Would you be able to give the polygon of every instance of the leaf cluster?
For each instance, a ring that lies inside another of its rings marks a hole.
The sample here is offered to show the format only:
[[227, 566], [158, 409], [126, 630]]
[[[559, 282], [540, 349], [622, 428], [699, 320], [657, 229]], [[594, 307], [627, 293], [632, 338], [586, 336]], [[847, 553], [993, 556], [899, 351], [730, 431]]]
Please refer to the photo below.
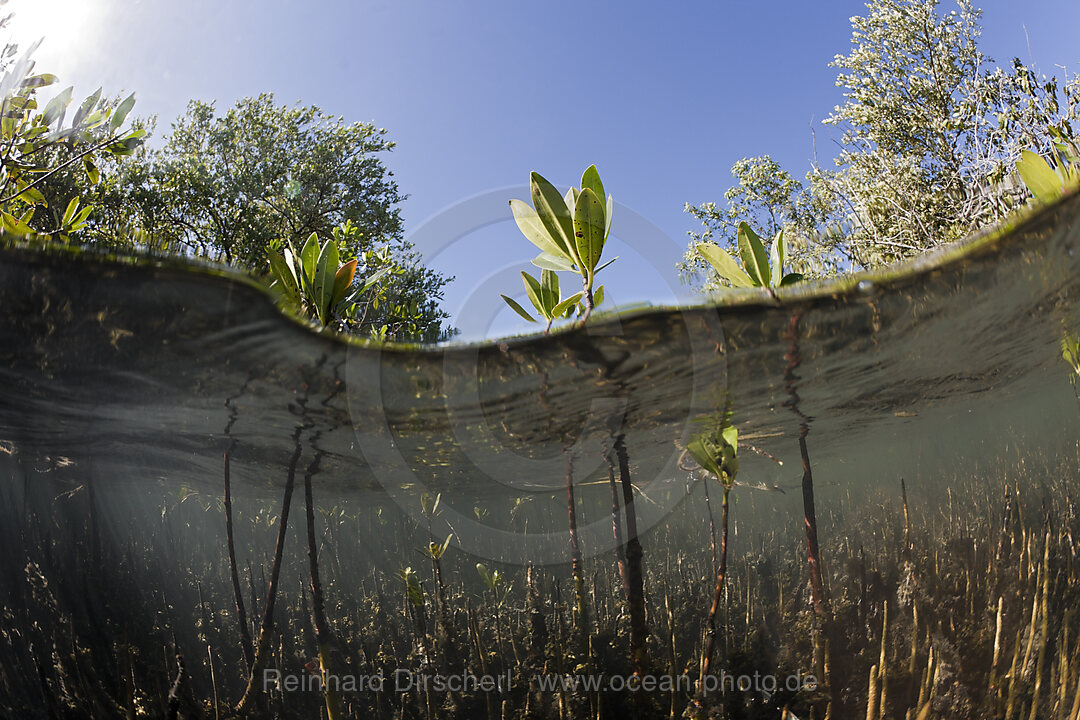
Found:
[[331, 239], [320, 246], [317, 234], [312, 233], [298, 254], [287, 243], [283, 255], [271, 252], [269, 258], [271, 273], [275, 280], [271, 287], [279, 291], [284, 298], [301, 307], [323, 327], [336, 320], [341, 321], [370, 288], [387, 275], [390, 269], [385, 267], [359, 282], [355, 282], [357, 266], [356, 257], [341, 264], [337, 239]]
[[[540, 281], [524, 271], [522, 275], [527, 294], [538, 315], [547, 321], [545, 332], [549, 330], [553, 320], [562, 317], [568, 318], [576, 311], [585, 322], [592, 310], [603, 298], [603, 286], [594, 289], [595, 275], [615, 260], [600, 264], [603, 250], [610, 234], [614, 197], [606, 194], [596, 166], [592, 165], [583, 173], [580, 188], [572, 187], [563, 195], [539, 173], [532, 172], [530, 178], [532, 206], [520, 200], [510, 200], [511, 209], [519, 231], [542, 252], [531, 261], [542, 270]], [[561, 298], [557, 272], [569, 272], [581, 277], [583, 290], [565, 299]], [[502, 295], [505, 302], [528, 322], [536, 322], [535, 318], [518, 303], [506, 295]]]
[[729, 398], [721, 410], [715, 414], [707, 417], [701, 422], [706, 427], [688, 442], [686, 449], [701, 468], [715, 476], [721, 483], [728, 487], [733, 485], [739, 468], [737, 455], [738, 447], [738, 429], [732, 424], [733, 412]]
[[1056, 173], [1071, 165], [1057, 160], [1076, 150], [1076, 119], [1080, 106], [1080, 77], [1074, 75], [1062, 84], [1015, 59], [1008, 67], [999, 67], [979, 49], [981, 12], [968, 0], [957, 0], [954, 9], [941, 9], [938, 0], [868, 0], [865, 14], [851, 18], [851, 47], [832, 61], [843, 98], [824, 123], [836, 129], [839, 149], [831, 168], [814, 163], [801, 183], [767, 156], [739, 161], [733, 169], [738, 184], [726, 193], [726, 204], [687, 205], [687, 211], [703, 223], [679, 268], [685, 279], [709, 291], [723, 281], [702, 258], [695, 245], [711, 240], [734, 247], [739, 223], [764, 228], [766, 237], [784, 229], [793, 266], [805, 274], [820, 275], [871, 268], [916, 255], [1002, 220], [1027, 199], [1025, 185], [1014, 171], [1018, 161], [1029, 177], [1038, 172], [1021, 155], [1025, 147], [1050, 160]]
[[803, 279], [800, 273], [784, 273], [786, 246], [783, 227], [778, 231], [767, 252], [761, 239], [747, 223], [743, 222], [738, 227], [738, 245], [742, 266], [724, 249], [714, 243], [702, 242], [696, 244], [695, 249], [720, 277], [736, 288], [761, 287], [779, 287], [792, 284]]
[[[38, 101], [39, 90], [56, 84], [57, 76], [48, 73], [32, 74], [34, 64], [27, 55], [8, 69], [0, 81], [0, 226], [4, 232], [20, 236], [45, 236], [64, 242], [85, 227], [94, 207], [71, 193], [60, 201], [50, 190], [58, 175], [75, 166], [80, 166], [90, 184], [100, 182], [99, 160], [100, 156], [129, 157], [143, 141], [146, 134], [142, 128], [123, 129], [135, 101], [134, 93], [117, 104], [103, 100], [101, 88], [80, 103], [67, 123], [68, 113], [73, 97], [73, 88], [69, 87], [57, 93], [42, 108]], [[11, 46], [6, 47], [3, 56], [9, 59]]]
[[411, 604], [417, 608], [423, 608], [426, 600], [426, 593], [417, 573], [410, 567], [405, 567], [397, 573], [399, 578], [404, 582], [406, 597]]

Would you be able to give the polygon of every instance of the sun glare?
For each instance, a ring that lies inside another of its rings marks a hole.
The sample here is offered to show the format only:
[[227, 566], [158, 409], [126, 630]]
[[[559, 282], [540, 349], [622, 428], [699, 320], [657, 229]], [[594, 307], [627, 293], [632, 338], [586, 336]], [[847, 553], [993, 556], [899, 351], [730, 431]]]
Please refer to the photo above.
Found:
[[20, 55], [39, 39], [44, 40], [33, 56], [37, 63], [37, 70], [60, 74], [74, 67], [86, 53], [91, 51], [97, 39], [97, 29], [105, 0], [10, 0], [0, 11], [4, 14], [10, 13], [14, 16], [0, 41], [14, 42], [18, 44]]

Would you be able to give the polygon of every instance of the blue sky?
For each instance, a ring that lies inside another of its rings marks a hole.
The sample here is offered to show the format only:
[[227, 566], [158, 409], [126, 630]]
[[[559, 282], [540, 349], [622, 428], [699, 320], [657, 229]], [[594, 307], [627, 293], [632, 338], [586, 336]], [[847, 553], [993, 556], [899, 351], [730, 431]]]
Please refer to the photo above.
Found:
[[[850, 46], [850, 16], [865, 12], [861, 0], [816, 2], [549, 2], [545, 3], [312, 0], [306, 3], [261, 0], [11, 0], [13, 35], [24, 43], [44, 33], [37, 69], [54, 72], [84, 97], [102, 84], [108, 94], [137, 91], [136, 115], [158, 114], [160, 135], [191, 99], [216, 100], [222, 110], [243, 96], [271, 91], [280, 102], [314, 104], [349, 121], [369, 121], [386, 128], [398, 146], [386, 159], [408, 199], [402, 208], [407, 232], [434, 267], [457, 278], [447, 289], [445, 306], [467, 339], [527, 330], [497, 296], [522, 292], [519, 275], [535, 252], [514, 226], [505, 200], [526, 196], [529, 171], [536, 170], [561, 187], [577, 183], [584, 168], [595, 162], [617, 203], [611, 250], [620, 260], [600, 276], [614, 302], [668, 302], [690, 296], [673, 270], [696, 223], [682, 210], [685, 202], [719, 201], [731, 183], [730, 166], [739, 158], [769, 153], [799, 178], [810, 168], [813, 124], [820, 162], [833, 155], [832, 130], [820, 122], [842, 98], [827, 62]], [[1080, 6], [1075, 0], [1029, 2], [983, 1], [983, 50], [1001, 63], [1015, 55], [1036, 62], [1045, 73], [1080, 72], [1080, 49], [1075, 42]]]

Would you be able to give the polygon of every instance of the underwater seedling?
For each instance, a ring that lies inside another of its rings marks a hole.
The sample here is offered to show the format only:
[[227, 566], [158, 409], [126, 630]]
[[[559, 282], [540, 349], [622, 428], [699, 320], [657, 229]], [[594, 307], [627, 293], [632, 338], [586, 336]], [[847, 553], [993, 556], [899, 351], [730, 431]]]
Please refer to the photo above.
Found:
[[503, 579], [499, 570], [489, 571], [483, 563], [477, 563], [476, 568], [477, 572], [487, 589], [495, 595]]
[[801, 363], [798, 328], [802, 315], [801, 311], [792, 317], [787, 334], [791, 344], [785, 356], [787, 363], [784, 376], [785, 387], [790, 399], [785, 402], [799, 421], [799, 446], [803, 472], [801, 485], [802, 489], [807, 556], [815, 623], [814, 658], [815, 670], [835, 696], [836, 688], [830, 681], [829, 648], [826, 629], [831, 623], [831, 611], [822, 576], [820, 551], [817, 530], [816, 510], [812, 469], [807, 446], [810, 419], [800, 408], [801, 399], [796, 388], [798, 377], [795, 373]]
[[705, 420], [710, 425], [687, 444], [686, 450], [702, 469], [711, 474], [719, 481], [723, 489], [721, 519], [721, 535], [720, 558], [713, 598], [706, 622], [707, 638], [701, 661], [699, 688], [705, 688], [705, 678], [709, 675], [714, 651], [716, 634], [715, 627], [716, 617], [722, 597], [727, 566], [727, 551], [729, 504], [729, 495], [738, 471], [738, 430], [731, 422], [733, 415], [729, 398], [720, 413]]
[[236, 445], [236, 441], [231, 434], [231, 429], [238, 418], [238, 410], [233, 401], [245, 392], [250, 382], [250, 378], [235, 396], [227, 398], [225, 402], [229, 415], [229, 419], [224, 429], [224, 436], [229, 438], [229, 444], [223, 454], [224, 466], [224, 489], [223, 506], [226, 523], [226, 537], [231, 581], [233, 589], [242, 650], [246, 666], [249, 672], [254, 662], [254, 651], [237, 568], [233, 521], [230, 468], [231, 455]]
[[568, 529], [571, 548], [571, 569], [574, 585], [577, 629], [582, 652], [587, 654], [589, 646], [589, 627], [583, 561], [577, 529], [577, 512], [574, 494], [573, 475], [573, 456], [568, 454], [567, 461], [566, 485], [568, 518]]
[[796, 273], [783, 274], [786, 257], [786, 243], [783, 229], [779, 230], [767, 252], [761, 239], [746, 222], [740, 222], [737, 232], [738, 245], [742, 266], [724, 249], [712, 242], [700, 242], [695, 245], [696, 252], [723, 278], [736, 288], [762, 287], [767, 288], [786, 286], [804, 280], [803, 275]]
[[[314, 625], [320, 672], [324, 679], [336, 676], [332, 668], [330, 651], [333, 635], [326, 617], [324, 600], [318, 564], [318, 546], [316, 538], [313, 506], [312, 478], [318, 470], [322, 452], [316, 448], [316, 452], [304, 475], [306, 517], [311, 597], [312, 601], [312, 620]], [[325, 682], [323, 686], [325, 705], [328, 720], [339, 720], [342, 716], [340, 700], [337, 693], [336, 682]], [[317, 431], [312, 438], [313, 448], [318, 436]]]
[[[442, 569], [442, 560], [454, 536], [451, 532], [441, 543], [430, 539], [424, 551], [432, 563], [437, 603], [437, 619], [442, 631], [442, 637], [438, 639], [442, 646], [441, 656], [451, 666], [458, 662], [458, 648], [457, 629], [451, 614]], [[425, 492], [421, 497], [422, 512], [427, 519], [427, 529], [429, 537], [434, 537], [430, 521], [440, 514], [441, 492], [433, 497]]]
[[[440, 559], [445, 555], [453, 537], [453, 533], [449, 533], [442, 543], [431, 540], [424, 550], [432, 562], [436, 585], [438, 600], [441, 612], [445, 612], [446, 603], [445, 594], [445, 586], [443, 582]], [[425, 492], [421, 497], [421, 511], [427, 521], [427, 531], [429, 536], [433, 536], [431, 521], [440, 514], [441, 493], [437, 493], [434, 497]]]
[[410, 613], [414, 624], [414, 630], [419, 648], [422, 655], [427, 645], [427, 625], [425, 609], [426, 601], [426, 593], [416, 571], [410, 566], [402, 569], [396, 574], [404, 582], [406, 599], [408, 600]]
[[[510, 200], [510, 206], [519, 229], [542, 252], [531, 262], [542, 269], [575, 273], [582, 278], [581, 305], [581, 321], [585, 323], [602, 296], [594, 287], [595, 275], [615, 260], [600, 265], [601, 256], [610, 232], [613, 207], [613, 196], [606, 195], [596, 167], [592, 165], [583, 173], [580, 189], [571, 187], [564, 197], [544, 177], [532, 171], [530, 183], [533, 207], [520, 200]], [[559, 303], [544, 303], [543, 308], [550, 308], [552, 315], [543, 315], [551, 320], [560, 315], [553, 312]], [[503, 296], [516, 312], [529, 319], [518, 304]], [[533, 301], [539, 312], [541, 305]], [[526, 278], [526, 289], [531, 286]]]
[[420, 608], [424, 606], [426, 598], [425, 592], [417, 574], [410, 566], [402, 569], [398, 571], [398, 576], [405, 583], [406, 597], [413, 606]]
[[[295, 476], [302, 450], [299, 437], [307, 425], [306, 421], [297, 424], [293, 434], [294, 449], [288, 465], [274, 554], [264, 610], [246, 689], [235, 709], [236, 714], [242, 714], [247, 710], [262, 687], [262, 677], [270, 647], [274, 622], [274, 611], [284, 547], [288, 528], [288, 520], [295, 481]], [[307, 397], [302, 397], [298, 403], [302, 409]]]
[[[523, 270], [521, 273], [528, 298], [539, 316], [547, 321], [544, 332], [548, 334], [553, 321], [558, 318], [570, 318], [578, 308], [583, 295], [583, 290], [565, 299], [561, 299], [558, 275], [551, 269], [542, 269], [540, 281]], [[513, 299], [505, 295], [501, 295], [505, 302], [520, 316], [531, 323], [539, 321]], [[594, 293], [594, 304], [599, 305], [603, 299], [604, 288], [600, 285]]]
[[[627, 534], [625, 546], [620, 556], [624, 564], [622, 577], [630, 621], [630, 634], [629, 641], [631, 658], [635, 671], [639, 676], [645, 674], [647, 665], [646, 648], [647, 636], [645, 596], [644, 591], [643, 551], [638, 534], [636, 511], [628, 456], [623, 435], [619, 435], [614, 441], [614, 450], [619, 467]], [[615, 511], [615, 499], [613, 495], [613, 514]], [[639, 701], [645, 696], [638, 694]], [[613, 515], [613, 522], [618, 520]]]
[[[482, 563], [476, 563], [477, 572], [492, 598], [496, 621], [495, 626], [498, 634], [500, 624], [498, 618], [499, 611], [505, 603], [512, 588], [512, 584], [505, 584], [505, 577], [498, 569], [490, 570]], [[501, 637], [498, 641], [501, 647]]]
[[351, 306], [355, 306], [367, 291], [389, 272], [389, 267], [385, 267], [358, 283], [354, 283], [357, 265], [356, 257], [341, 265], [337, 240], [332, 239], [320, 246], [317, 233], [312, 232], [298, 255], [287, 243], [282, 255], [272, 251], [268, 255], [273, 281], [271, 287], [279, 292], [283, 298], [300, 307], [324, 327], [343, 317]]

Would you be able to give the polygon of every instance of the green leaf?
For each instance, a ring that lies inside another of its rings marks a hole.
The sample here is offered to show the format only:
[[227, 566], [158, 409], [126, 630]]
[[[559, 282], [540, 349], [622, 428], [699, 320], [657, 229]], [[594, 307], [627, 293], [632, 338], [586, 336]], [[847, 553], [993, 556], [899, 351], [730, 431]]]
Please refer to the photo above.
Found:
[[311, 286], [314, 280], [317, 259], [320, 251], [319, 243], [317, 233], [313, 232], [309, 236], [301, 250], [300, 257], [301, 281], [306, 293], [311, 293]]
[[97, 104], [101, 97], [102, 89], [98, 88], [92, 95], [85, 99], [76, 112], [71, 125], [75, 128], [80, 127], [83, 121]]
[[737, 449], [738, 430], [735, 426], [729, 425], [722, 429], [721, 434], [722, 439], [731, 447]]
[[790, 273], [785, 275], [779, 284], [780, 287], [785, 287], [800, 282], [804, 280], [804, 276], [799, 273]]
[[100, 173], [97, 167], [91, 158], [88, 155], [83, 162], [85, 171], [91, 184], [97, 185], [100, 180]]
[[524, 236], [544, 253], [557, 257], [564, 257], [570, 260], [571, 256], [555, 237], [551, 235], [535, 210], [527, 204], [520, 200], [512, 199], [510, 205], [516, 224]]
[[606, 202], [605, 225], [605, 241], [607, 240], [610, 234], [613, 214], [613, 197], [608, 194]]
[[109, 131], [113, 132], [122, 126], [135, 103], [136, 97], [134, 92], [123, 101], [120, 104], [113, 113], [109, 123]]
[[587, 168], [583, 174], [581, 181], [581, 186], [582, 190], [587, 188], [593, 191], [597, 198], [603, 201], [606, 197], [605, 191], [595, 164]]
[[483, 563], [477, 563], [476, 568], [479, 575], [483, 581], [489, 588], [493, 587], [493, 582], [491, 574]]
[[54, 84], [58, 79], [56, 75], [44, 73], [27, 77], [20, 83], [20, 87], [25, 88], [30, 88], [35, 89]]
[[570, 210], [560, 193], [545, 179], [534, 171], [531, 175], [531, 193], [535, 210], [551, 238], [565, 248], [565, 252], [580, 268], [574, 237], [574, 226]]
[[501, 295], [505, 302], [519, 315], [529, 322], [536, 322], [536, 320], [519, 304], [511, 298], [505, 295]]
[[556, 318], [564, 315], [568, 309], [572, 308], [583, 296], [583, 291], [579, 291], [573, 295], [559, 302], [552, 310], [551, 316]]
[[43, 123], [47, 126], [51, 126], [56, 121], [62, 118], [72, 98], [73, 87], [68, 87], [52, 99], [48, 104], [42, 115]]
[[558, 256], [547, 253], [542, 253], [531, 260], [532, 264], [543, 269], [547, 269], [557, 271], [565, 271], [574, 272], [575, 268], [571, 261], [562, 256]]
[[19, 118], [23, 112], [37, 109], [37, 102], [33, 98], [18, 96], [9, 96], [4, 106], [4, 110], [12, 117]]
[[73, 217], [70, 229], [73, 232], [80, 230], [85, 226], [86, 222], [85, 222], [95, 209], [94, 206], [85, 206]]
[[324, 325], [328, 323], [330, 307], [334, 286], [334, 279], [339, 266], [339, 254], [336, 241], [329, 240], [324, 245], [318, 259], [315, 273], [312, 297], [316, 310], [318, 318]]
[[719, 478], [723, 475], [718, 462], [716, 448], [712, 447], [711, 443], [708, 443], [704, 437], [696, 437], [687, 443], [686, 449], [700, 467]]
[[547, 269], [543, 269], [541, 274], [540, 287], [541, 292], [540, 296], [546, 316], [551, 316], [551, 308], [555, 307], [559, 302], [560, 292], [558, 275], [553, 271]]
[[576, 245], [582, 271], [591, 277], [600, 259], [604, 245], [604, 208], [599, 198], [591, 189], [585, 188], [579, 194], [575, 208], [573, 225]]
[[285, 263], [293, 279], [292, 285], [296, 286], [298, 294], [302, 284], [301, 273], [298, 267], [295, 255], [293, 251], [290, 243], [286, 243], [284, 254]]
[[610, 260], [598, 266], [593, 272], [594, 276], [620, 258], [617, 256]]
[[[133, 131], [115, 143], [106, 147], [105, 151], [117, 156], [131, 156], [135, 151], [144, 141], [146, 134], [146, 130], [141, 128]], [[83, 138], [85, 142], [88, 141], [88, 136]], [[81, 134], [85, 136], [86, 132]]]
[[[294, 298], [298, 298], [299, 288], [294, 274], [288, 260], [272, 250], [268, 255], [268, 258], [272, 275], [285, 293]], [[291, 251], [286, 247], [287, 258], [291, 259]]]
[[784, 231], [782, 228], [777, 234], [772, 243], [770, 249], [771, 278], [778, 282], [784, 275], [783, 267], [785, 260], [785, 250]]
[[746, 222], [740, 222], [737, 233], [739, 251], [743, 264], [744, 270], [751, 279], [755, 286], [769, 287], [771, 278], [767, 254], [760, 238]]
[[528, 297], [539, 314], [546, 318], [550, 318], [548, 310], [543, 303], [540, 283], [532, 276], [523, 271], [521, 273]]
[[605, 293], [604, 286], [600, 285], [594, 292], [593, 297], [593, 301], [594, 307], [598, 307], [604, 301]]
[[76, 197], [70, 201], [62, 217], [61, 225], [65, 228], [69, 226], [79, 206], [79, 199]]
[[702, 258], [706, 260], [721, 277], [730, 282], [733, 287], [753, 287], [754, 283], [727, 251], [713, 243], [703, 242], [695, 244], [695, 249]]
[[24, 222], [5, 211], [0, 210], [0, 223], [2, 223], [3, 231], [20, 236], [31, 234], [35, 231]]
[[1021, 152], [1021, 158], [1017, 163], [1016, 168], [1022, 179], [1035, 198], [1042, 203], [1051, 203], [1062, 196], [1061, 180], [1059, 177], [1044, 159], [1032, 151], [1026, 149]]
[[367, 278], [361, 285], [361, 287], [357, 294], [367, 290], [388, 274], [390, 273], [393, 268], [388, 266], [379, 270]]
[[43, 194], [36, 188], [26, 187], [27, 183], [19, 183], [19, 185], [25, 188], [15, 199], [34, 205], [47, 205], [47, 201]]

